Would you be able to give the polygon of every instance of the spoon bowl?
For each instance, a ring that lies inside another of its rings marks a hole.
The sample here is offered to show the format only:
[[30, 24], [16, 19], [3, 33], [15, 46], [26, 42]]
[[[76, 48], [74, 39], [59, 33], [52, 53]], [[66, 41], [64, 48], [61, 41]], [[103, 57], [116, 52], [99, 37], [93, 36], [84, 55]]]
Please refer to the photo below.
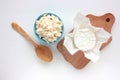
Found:
[[42, 45], [35, 47], [35, 52], [39, 54], [36, 55], [41, 59], [47, 62], [50, 62], [51, 61], [53, 57], [52, 56], [51, 58], [52, 54], [51, 50], [47, 47], [43, 45]]

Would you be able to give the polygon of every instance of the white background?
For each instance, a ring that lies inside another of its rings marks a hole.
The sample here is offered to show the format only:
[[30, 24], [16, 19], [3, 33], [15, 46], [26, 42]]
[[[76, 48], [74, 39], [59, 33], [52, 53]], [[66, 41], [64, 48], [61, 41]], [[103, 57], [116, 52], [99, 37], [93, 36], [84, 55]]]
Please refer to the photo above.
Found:
[[[120, 44], [120, 0], [0, 0], [0, 80], [120, 80], [120, 50], [119, 52]], [[27, 33], [31, 36], [36, 43], [41, 44], [41, 43], [38, 39], [34, 34], [33, 29], [34, 22], [37, 17], [41, 14], [45, 12], [52, 12], [58, 15], [63, 21], [65, 28], [65, 33], [69, 31], [72, 27], [73, 19], [75, 15], [78, 11], [85, 15], [89, 14], [90, 13], [96, 15], [102, 15], [109, 12], [114, 14], [116, 18], [115, 24], [113, 26], [112, 33], [113, 39], [112, 43], [103, 50], [99, 61], [95, 63], [90, 62], [86, 67], [80, 70], [75, 69], [71, 64], [66, 61], [56, 48], [56, 45], [49, 46], [51, 49], [53, 53], [53, 57], [54, 57], [52, 62], [48, 63], [41, 61], [36, 55], [34, 51], [34, 47], [25, 39], [11, 28], [11, 22], [15, 21], [16, 22], [24, 28]]]

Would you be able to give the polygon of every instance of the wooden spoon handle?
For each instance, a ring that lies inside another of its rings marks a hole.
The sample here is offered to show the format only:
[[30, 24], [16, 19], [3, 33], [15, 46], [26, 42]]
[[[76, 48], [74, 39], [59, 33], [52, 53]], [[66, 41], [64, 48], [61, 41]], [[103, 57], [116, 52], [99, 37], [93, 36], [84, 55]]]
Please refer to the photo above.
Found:
[[38, 46], [31, 38], [19, 25], [16, 23], [14, 22], [11, 24], [14, 30], [15, 30], [25, 38], [29, 41], [35, 46], [33, 47], [37, 47]]

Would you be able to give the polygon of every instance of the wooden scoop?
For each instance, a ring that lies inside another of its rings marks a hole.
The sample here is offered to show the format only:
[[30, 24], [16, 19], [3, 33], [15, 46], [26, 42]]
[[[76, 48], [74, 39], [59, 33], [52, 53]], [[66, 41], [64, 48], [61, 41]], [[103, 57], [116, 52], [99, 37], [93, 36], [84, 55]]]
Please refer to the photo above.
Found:
[[[62, 54], [67, 61], [72, 64], [75, 68], [80, 69], [84, 67], [88, 64], [90, 60], [85, 57], [83, 52], [79, 50], [80, 51], [78, 51], [73, 55], [70, 54], [64, 46], [63, 44], [64, 40], [64, 38], [58, 43], [57, 47], [58, 49]], [[111, 13], [107, 13], [107, 14], [100, 16], [95, 16], [90, 14], [85, 17], [88, 17], [89, 18], [92, 25], [98, 27], [104, 28], [107, 32], [111, 33], [112, 26], [115, 20], [115, 18]], [[101, 50], [105, 47], [112, 41], [112, 37], [110, 37], [108, 41], [105, 43], [103, 43], [100, 49]]]
[[12, 26], [14, 29], [15, 30], [25, 38], [30, 42], [32, 43], [35, 48], [35, 51], [38, 57], [44, 61], [49, 62], [53, 59], [52, 53], [50, 49], [46, 46], [42, 45], [37, 45], [30, 37], [19, 25], [13, 22], [12, 25]]

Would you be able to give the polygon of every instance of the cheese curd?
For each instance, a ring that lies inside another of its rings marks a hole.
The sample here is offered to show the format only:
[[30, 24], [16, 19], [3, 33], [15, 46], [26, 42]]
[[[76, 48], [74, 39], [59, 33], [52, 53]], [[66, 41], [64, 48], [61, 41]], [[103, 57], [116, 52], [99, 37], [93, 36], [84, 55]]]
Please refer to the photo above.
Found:
[[53, 15], [46, 14], [44, 15], [37, 21], [36, 22], [36, 32], [39, 36], [39, 37], [43, 39], [48, 43], [56, 41], [58, 38], [59, 37], [61, 36], [62, 30], [62, 24], [63, 26], [62, 22], [58, 19], [59, 18]]

